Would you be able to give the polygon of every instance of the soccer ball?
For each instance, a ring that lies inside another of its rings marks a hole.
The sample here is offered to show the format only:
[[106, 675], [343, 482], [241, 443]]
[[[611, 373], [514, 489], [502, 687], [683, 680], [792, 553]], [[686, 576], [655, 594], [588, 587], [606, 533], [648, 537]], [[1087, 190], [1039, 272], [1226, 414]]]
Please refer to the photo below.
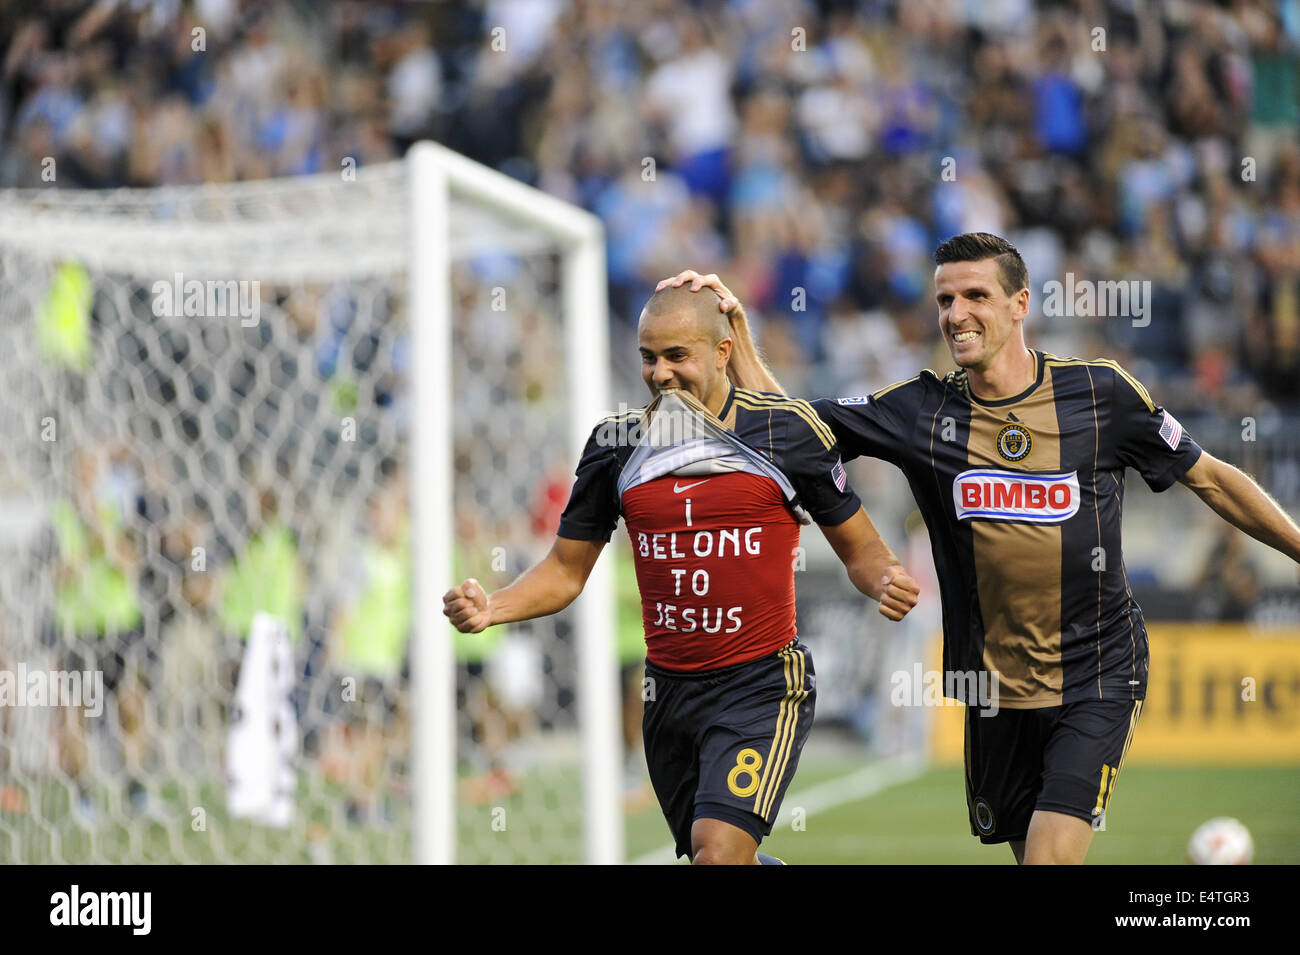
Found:
[[1253, 855], [1253, 840], [1245, 826], [1235, 818], [1217, 817], [1202, 824], [1193, 834], [1187, 848], [1188, 862], [1199, 865], [1245, 865], [1250, 863]]

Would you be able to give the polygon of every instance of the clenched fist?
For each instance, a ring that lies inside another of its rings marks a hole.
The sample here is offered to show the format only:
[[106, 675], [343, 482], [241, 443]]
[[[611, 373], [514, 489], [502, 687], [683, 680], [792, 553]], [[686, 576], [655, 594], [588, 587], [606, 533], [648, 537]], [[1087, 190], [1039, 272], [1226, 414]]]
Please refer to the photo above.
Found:
[[490, 602], [487, 594], [475, 578], [467, 578], [463, 584], [445, 593], [443, 613], [461, 633], [478, 633], [487, 628], [491, 623]]
[[919, 596], [919, 584], [900, 566], [894, 566], [887, 569], [886, 575], [882, 579], [882, 585], [879, 601], [879, 612], [890, 620], [899, 621], [917, 604]]

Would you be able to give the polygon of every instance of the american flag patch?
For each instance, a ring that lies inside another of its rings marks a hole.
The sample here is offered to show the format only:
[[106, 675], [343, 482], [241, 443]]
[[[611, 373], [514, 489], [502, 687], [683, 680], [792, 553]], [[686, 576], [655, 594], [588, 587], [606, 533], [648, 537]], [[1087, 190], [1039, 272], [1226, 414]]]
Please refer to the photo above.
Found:
[[1163, 420], [1158, 432], [1160, 436], [1170, 448], [1176, 450], [1180, 442], [1183, 432], [1181, 425], [1168, 411], [1163, 411]]
[[845, 490], [847, 479], [846, 473], [842, 463], [842, 459], [837, 459], [836, 463], [831, 470], [831, 475], [838, 490], [842, 492]]

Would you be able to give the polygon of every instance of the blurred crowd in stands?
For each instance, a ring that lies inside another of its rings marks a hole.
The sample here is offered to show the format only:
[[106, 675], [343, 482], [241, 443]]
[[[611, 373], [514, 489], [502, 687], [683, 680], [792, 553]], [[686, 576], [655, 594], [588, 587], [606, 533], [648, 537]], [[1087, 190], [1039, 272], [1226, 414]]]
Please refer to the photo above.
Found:
[[[947, 234], [977, 229], [1007, 234], [1023, 249], [1034, 287], [1031, 339], [1062, 354], [1107, 354], [1133, 365], [1160, 400], [1185, 413], [1211, 405], [1229, 419], [1300, 399], [1300, 2], [1181, 0], [1167, 3], [926, 0], [891, 2], [488, 0], [476, 3], [298, 3], [263, 0], [48, 0], [40, 5], [0, 1], [2, 186], [40, 186], [45, 157], [53, 157], [59, 186], [92, 188], [233, 180], [333, 171], [349, 156], [361, 165], [395, 158], [416, 138], [430, 137], [598, 213], [606, 223], [615, 322], [630, 326], [656, 278], [695, 265], [722, 273], [762, 322], [763, 343], [793, 392], [875, 388], [947, 359], [936, 347], [929, 252]], [[1153, 285], [1149, 326], [1114, 317], [1042, 316], [1043, 284], [1079, 280], [1148, 279]]]

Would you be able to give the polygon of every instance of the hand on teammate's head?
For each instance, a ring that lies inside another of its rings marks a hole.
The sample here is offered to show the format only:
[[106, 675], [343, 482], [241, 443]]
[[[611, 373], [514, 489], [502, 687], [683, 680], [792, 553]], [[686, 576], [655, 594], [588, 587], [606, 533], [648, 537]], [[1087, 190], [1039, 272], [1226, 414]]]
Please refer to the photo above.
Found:
[[674, 276], [660, 280], [656, 286], [656, 293], [669, 285], [677, 287], [690, 282], [690, 291], [696, 292], [706, 287], [711, 289], [720, 297], [719, 310], [725, 313], [729, 311], [738, 304], [737, 299], [721, 281], [716, 273], [703, 274], [691, 269], [686, 269]]

